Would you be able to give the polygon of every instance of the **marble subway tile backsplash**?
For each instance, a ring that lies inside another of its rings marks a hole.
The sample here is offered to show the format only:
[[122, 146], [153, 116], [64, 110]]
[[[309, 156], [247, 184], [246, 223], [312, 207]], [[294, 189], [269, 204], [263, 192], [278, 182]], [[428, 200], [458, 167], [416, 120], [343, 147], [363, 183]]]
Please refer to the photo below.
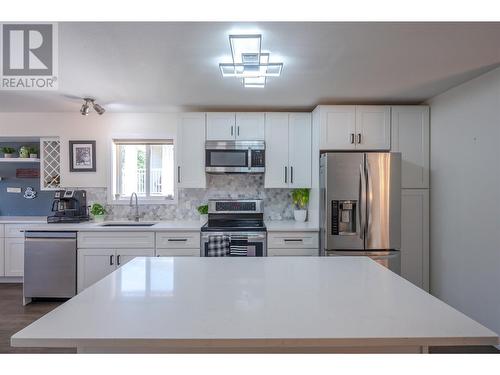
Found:
[[[282, 220], [293, 219], [293, 208], [290, 194], [292, 189], [264, 189], [264, 175], [207, 175], [207, 189], [178, 189], [178, 203], [165, 205], [141, 205], [139, 209], [141, 218], [145, 220], [171, 220], [178, 219], [187, 220], [200, 218], [196, 207], [207, 202], [208, 199], [221, 198], [241, 199], [246, 198], [252, 198], [263, 199], [265, 209], [264, 216], [265, 220]], [[132, 209], [127, 205], [106, 205], [108, 220], [121, 220], [132, 219]], [[96, 202], [102, 203], [106, 202], [106, 188], [83, 188], [88, 192], [88, 204]]]

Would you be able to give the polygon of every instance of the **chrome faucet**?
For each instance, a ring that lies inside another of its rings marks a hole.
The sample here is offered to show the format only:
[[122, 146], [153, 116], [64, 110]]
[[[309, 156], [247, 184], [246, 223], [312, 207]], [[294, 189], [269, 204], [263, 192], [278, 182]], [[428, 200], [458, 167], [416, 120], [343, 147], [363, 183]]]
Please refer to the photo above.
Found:
[[133, 208], [133, 198], [135, 195], [135, 212], [134, 221], [137, 222], [139, 221], [139, 214], [138, 199], [137, 195], [134, 191], [131, 195], [129, 204], [131, 208], [132, 206]]

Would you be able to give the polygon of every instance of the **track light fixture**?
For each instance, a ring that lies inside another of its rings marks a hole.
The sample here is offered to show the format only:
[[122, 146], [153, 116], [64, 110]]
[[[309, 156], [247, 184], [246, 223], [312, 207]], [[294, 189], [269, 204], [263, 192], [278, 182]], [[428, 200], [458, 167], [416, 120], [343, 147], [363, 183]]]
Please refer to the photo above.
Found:
[[100, 115], [104, 114], [105, 110], [101, 105], [97, 104], [93, 98], [84, 98], [84, 103], [80, 109], [80, 113], [85, 116], [89, 114], [91, 106], [94, 109], [98, 115]]

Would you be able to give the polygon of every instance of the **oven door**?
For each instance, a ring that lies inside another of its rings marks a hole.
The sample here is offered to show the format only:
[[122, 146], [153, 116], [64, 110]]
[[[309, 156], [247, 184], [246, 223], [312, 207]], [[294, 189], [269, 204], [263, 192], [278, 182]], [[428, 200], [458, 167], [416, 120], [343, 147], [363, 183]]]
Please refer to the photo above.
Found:
[[201, 236], [201, 256], [208, 256], [208, 247], [210, 236], [227, 235], [230, 239], [230, 249], [229, 256], [238, 257], [260, 257], [267, 256], [267, 236], [266, 232], [203, 232]]

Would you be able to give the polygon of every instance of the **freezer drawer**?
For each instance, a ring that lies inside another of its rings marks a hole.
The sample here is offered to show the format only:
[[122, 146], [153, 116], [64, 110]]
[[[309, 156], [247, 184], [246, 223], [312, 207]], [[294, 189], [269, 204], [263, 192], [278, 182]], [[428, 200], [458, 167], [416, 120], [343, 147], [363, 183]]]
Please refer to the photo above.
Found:
[[25, 238], [24, 271], [24, 298], [70, 298], [76, 295], [76, 269], [77, 265], [76, 236], [76, 232], [27, 232]]
[[387, 251], [326, 251], [325, 254], [327, 256], [367, 256], [383, 266], [400, 275], [401, 273], [401, 252], [396, 250], [391, 250]]

